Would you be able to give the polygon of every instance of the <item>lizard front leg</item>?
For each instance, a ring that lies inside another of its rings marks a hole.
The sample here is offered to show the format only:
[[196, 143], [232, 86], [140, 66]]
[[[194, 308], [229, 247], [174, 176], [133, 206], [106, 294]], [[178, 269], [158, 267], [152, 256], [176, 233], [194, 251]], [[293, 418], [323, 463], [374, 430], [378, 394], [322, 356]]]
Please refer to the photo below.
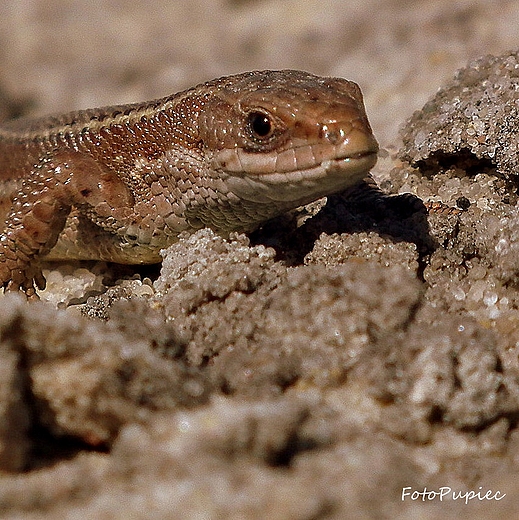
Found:
[[52, 249], [65, 225], [67, 217], [73, 206], [87, 208], [91, 211], [112, 211], [114, 207], [130, 208], [133, 199], [127, 187], [114, 172], [103, 170], [92, 157], [79, 153], [67, 151], [48, 155], [41, 159], [22, 183], [20, 188], [13, 198], [11, 208], [7, 215], [4, 228], [0, 237], [0, 286], [9, 291], [23, 290], [29, 298], [37, 298], [35, 288], [44, 289], [45, 280], [41, 272], [40, 259]]

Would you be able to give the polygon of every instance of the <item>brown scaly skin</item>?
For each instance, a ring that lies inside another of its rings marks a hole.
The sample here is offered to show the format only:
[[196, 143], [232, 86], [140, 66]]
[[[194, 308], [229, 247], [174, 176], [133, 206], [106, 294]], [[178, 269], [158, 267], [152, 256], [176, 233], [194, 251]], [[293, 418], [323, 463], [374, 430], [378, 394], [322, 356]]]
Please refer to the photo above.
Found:
[[22, 290], [30, 297], [45, 284], [39, 265], [39, 259], [97, 259], [128, 264], [159, 263], [159, 251], [174, 242], [181, 231], [192, 231], [208, 226], [221, 233], [253, 230], [267, 220], [293, 208], [359, 183], [375, 163], [378, 146], [371, 132], [358, 85], [344, 79], [318, 77], [298, 70], [248, 72], [215, 80], [163, 99], [141, 104], [116, 106], [70, 113], [55, 117], [12, 121], [0, 127], [0, 269], [0, 285], [9, 290]]

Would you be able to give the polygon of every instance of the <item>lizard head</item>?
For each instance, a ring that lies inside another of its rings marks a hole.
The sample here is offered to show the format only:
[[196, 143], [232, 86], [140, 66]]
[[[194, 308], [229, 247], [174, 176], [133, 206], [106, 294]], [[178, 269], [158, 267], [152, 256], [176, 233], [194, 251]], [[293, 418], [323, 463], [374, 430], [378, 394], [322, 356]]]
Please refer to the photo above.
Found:
[[200, 113], [199, 130], [205, 153], [211, 171], [216, 171], [225, 181], [225, 189], [245, 203], [264, 204], [280, 212], [348, 188], [360, 182], [375, 164], [378, 148], [366, 115], [360, 88], [353, 82], [338, 78], [326, 78], [299, 71], [284, 70], [247, 73], [217, 80], [215, 94], [208, 97]]

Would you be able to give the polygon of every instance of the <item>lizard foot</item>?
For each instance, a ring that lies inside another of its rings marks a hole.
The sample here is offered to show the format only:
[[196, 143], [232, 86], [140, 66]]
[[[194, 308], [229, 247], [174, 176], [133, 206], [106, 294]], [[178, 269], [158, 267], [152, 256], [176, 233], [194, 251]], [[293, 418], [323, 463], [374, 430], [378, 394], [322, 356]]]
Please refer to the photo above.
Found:
[[0, 287], [4, 287], [4, 292], [13, 292], [20, 291], [24, 293], [28, 300], [38, 300], [39, 298], [36, 292], [36, 288], [41, 290], [45, 289], [46, 281], [42, 273], [41, 268], [38, 264], [29, 265], [23, 269], [17, 268], [11, 269], [5, 265], [0, 265], [0, 280], [2, 280]]

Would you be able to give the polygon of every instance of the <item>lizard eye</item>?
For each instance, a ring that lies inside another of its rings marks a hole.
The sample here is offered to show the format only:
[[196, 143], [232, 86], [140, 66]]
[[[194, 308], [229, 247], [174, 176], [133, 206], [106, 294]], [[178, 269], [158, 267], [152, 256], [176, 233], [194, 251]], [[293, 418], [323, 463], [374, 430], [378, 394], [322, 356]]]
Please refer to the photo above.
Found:
[[253, 111], [248, 114], [247, 119], [247, 123], [249, 131], [252, 137], [256, 140], [264, 141], [269, 139], [273, 135], [274, 131], [274, 125], [270, 117], [267, 113], [259, 111]]

